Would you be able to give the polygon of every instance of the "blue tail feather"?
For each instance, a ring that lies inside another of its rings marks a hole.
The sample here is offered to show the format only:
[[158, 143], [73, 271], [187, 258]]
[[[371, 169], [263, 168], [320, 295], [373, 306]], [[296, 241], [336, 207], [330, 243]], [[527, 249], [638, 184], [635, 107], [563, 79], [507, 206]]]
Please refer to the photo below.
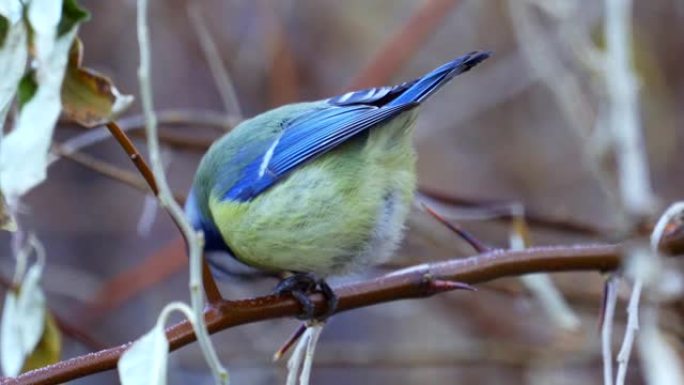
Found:
[[487, 51], [485, 52], [475, 51], [459, 57], [437, 68], [419, 79], [397, 97], [385, 106], [394, 106], [409, 103], [420, 103], [436, 92], [440, 88], [454, 77], [462, 73], [467, 71], [489, 57], [491, 53]]

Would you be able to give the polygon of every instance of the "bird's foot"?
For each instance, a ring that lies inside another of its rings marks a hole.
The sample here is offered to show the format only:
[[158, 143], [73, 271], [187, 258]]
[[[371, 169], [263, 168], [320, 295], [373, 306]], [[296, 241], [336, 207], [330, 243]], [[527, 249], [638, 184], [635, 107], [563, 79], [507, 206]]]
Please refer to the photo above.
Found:
[[289, 294], [299, 302], [302, 308], [302, 313], [297, 316], [298, 319], [307, 321], [314, 320], [314, 306], [309, 296], [311, 293], [319, 292], [323, 295], [327, 303], [326, 312], [315, 320], [324, 321], [334, 313], [337, 307], [338, 300], [336, 295], [332, 289], [325, 280], [316, 277], [310, 273], [296, 273], [281, 280], [274, 290], [274, 294], [279, 295], [284, 295]]

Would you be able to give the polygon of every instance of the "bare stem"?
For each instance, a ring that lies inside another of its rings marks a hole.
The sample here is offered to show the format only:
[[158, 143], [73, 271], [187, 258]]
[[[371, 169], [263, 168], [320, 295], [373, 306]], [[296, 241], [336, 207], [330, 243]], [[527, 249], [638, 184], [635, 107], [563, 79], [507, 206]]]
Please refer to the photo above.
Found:
[[232, 80], [220, 56], [219, 51], [206, 25], [206, 22], [202, 16], [200, 9], [199, 3], [193, 2], [189, 2], [187, 8], [192, 27], [195, 29], [201, 47], [211, 71], [221, 97], [227, 114], [231, 114], [242, 120], [242, 114], [238, 98], [234, 88]]
[[631, 30], [632, 4], [631, 0], [606, 0], [605, 9], [606, 62], [604, 70], [609, 106], [609, 124], [615, 146], [622, 203], [627, 213], [639, 217], [652, 215], [654, 197], [650, 182], [648, 166], [639, 119], [638, 88], [633, 69], [630, 50], [632, 34]]
[[138, 73], [142, 103], [145, 117], [148, 149], [151, 162], [158, 188], [157, 196], [161, 207], [166, 209], [185, 238], [190, 260], [190, 279], [189, 283], [191, 302], [196, 321], [194, 329], [201, 349], [208, 363], [217, 384], [228, 384], [228, 373], [219, 362], [218, 357], [211, 342], [206, 325], [203, 321], [204, 304], [202, 273], [202, 256], [203, 234], [195, 231], [187, 221], [181, 208], [174, 199], [166, 178], [160, 152], [157, 125], [157, 120], [153, 105], [150, 69], [151, 65], [148, 27], [147, 22], [147, 0], [139, 0], [137, 13], [138, 40], [140, 52], [140, 63]]
[[636, 280], [633, 285], [628, 307], [628, 321], [626, 330], [622, 345], [617, 357], [618, 367], [615, 384], [620, 385], [625, 384], [626, 375], [633, 343], [636, 337], [636, 334], [639, 328], [639, 322], [638, 318], [639, 310], [639, 303], [642, 287], [642, 280]]
[[[427, 297], [443, 291], [435, 291], [429, 284], [430, 278], [476, 284], [500, 278], [540, 272], [585, 271], [613, 271], [619, 267], [622, 259], [621, 245], [595, 245], [587, 246], [547, 247], [531, 248], [521, 251], [498, 250], [465, 259], [456, 259], [440, 262], [418, 265], [380, 277], [340, 287], [335, 290], [339, 298], [337, 313], [377, 304], [405, 299]], [[213, 333], [241, 325], [275, 318], [296, 316], [300, 311], [299, 304], [291, 297], [267, 296], [247, 300], [229, 301], [225, 300], [205, 310], [204, 315], [209, 331]], [[48, 385], [61, 383], [114, 368], [119, 357], [131, 343], [128, 343], [96, 353], [78, 357], [37, 370], [25, 373], [15, 379], [16, 385]], [[186, 321], [167, 328], [171, 351], [197, 340], [192, 325]], [[317, 313], [324, 311], [326, 304], [322, 295], [316, 294], [311, 297]]]
[[603, 369], [604, 385], [613, 385], [613, 376], [612, 337], [614, 321], [615, 310], [617, 302], [619, 280], [618, 276], [613, 275], [607, 280], [604, 291], [604, 301], [602, 317], [601, 332], [602, 351]]

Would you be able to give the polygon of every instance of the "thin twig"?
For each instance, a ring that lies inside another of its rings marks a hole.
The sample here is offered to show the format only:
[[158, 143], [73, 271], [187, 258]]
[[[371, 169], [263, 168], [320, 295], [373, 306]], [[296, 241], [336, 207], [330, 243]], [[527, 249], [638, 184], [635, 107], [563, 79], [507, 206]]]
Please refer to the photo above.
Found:
[[642, 280], [636, 280], [633, 285], [627, 310], [628, 314], [628, 321], [622, 345], [617, 357], [618, 367], [615, 385], [623, 385], [625, 382], [631, 351], [639, 326], [638, 316], [639, 312], [639, 302], [641, 294], [642, 284]]
[[154, 195], [159, 195], [159, 190], [154, 175], [142, 156], [128, 136], [124, 132], [114, 121], [106, 123], [106, 126], [117, 141], [122, 147], [138, 170], [152, 191]]
[[[135, 146], [125, 133], [118, 126], [115, 122], [109, 122], [107, 126], [129, 156], [142, 175], [151, 175], [151, 171]], [[210, 302], [216, 301], [222, 297], [214, 280], [211, 279], [204, 283], [204, 287], [205, 293]], [[154, 177], [149, 177], [152, 179], [144, 178], [156, 196], [158, 189]], [[206, 265], [206, 260], [202, 262]]]
[[[628, 220], [624, 230], [631, 231], [653, 215], [655, 196], [651, 185], [643, 135], [639, 115], [639, 103], [637, 82], [632, 59], [631, 45], [632, 33], [632, 0], [605, 0], [605, 16], [604, 31], [606, 42], [606, 49], [604, 73], [609, 111], [606, 131], [610, 132], [616, 162], [622, 210]], [[632, 272], [633, 286], [628, 308], [628, 321], [622, 345], [617, 358], [618, 368], [615, 385], [624, 384], [633, 342], [639, 326], [639, 303], [642, 287], [649, 284], [646, 271], [659, 271], [659, 256], [656, 248], [651, 249], [644, 237], [635, 236], [633, 241], [625, 251], [626, 256], [631, 265], [644, 263], [641, 269]]]
[[263, 34], [267, 40], [265, 45], [268, 51], [270, 66], [268, 74], [269, 80], [269, 105], [274, 107], [293, 102], [298, 99], [299, 89], [299, 74], [297, 66], [297, 62], [290, 43], [287, 29], [283, 25], [280, 14], [274, 7], [278, 6], [280, 2], [269, 0], [256, 1], [260, 15], [266, 21], [262, 24], [266, 30]]
[[137, 0], [137, 26], [140, 61], [138, 72], [141, 98], [145, 118], [149, 156], [159, 191], [157, 195], [160, 205], [170, 214], [185, 240], [190, 260], [190, 278], [189, 285], [191, 302], [195, 320], [194, 327], [198, 343], [217, 384], [228, 384], [228, 374], [226, 370], [221, 364], [209, 336], [206, 325], [203, 321], [203, 313], [205, 304], [203, 278], [213, 281], [211, 275], [203, 277], [203, 258], [202, 254], [203, 240], [203, 234], [195, 231], [185, 217], [182, 208], [175, 202], [166, 178], [159, 148], [159, 141], [157, 131], [157, 119], [154, 112], [151, 79], [151, 58], [147, 15], [148, 9], [147, 0]]
[[[491, 208], [493, 206], [499, 206], [503, 208], [495, 213], [498, 215], [492, 220], [509, 221], [514, 219], [510, 212], [510, 204], [505, 201], [475, 199], [458, 196], [429, 188], [421, 187], [419, 190], [419, 196], [423, 196], [440, 203], [454, 206]], [[543, 215], [539, 213], [531, 213], [526, 210], [525, 217], [528, 224], [552, 230], [568, 232], [583, 235], [596, 237], [611, 232], [606, 229], [602, 229], [589, 224], [577, 222], [568, 219], [560, 218], [555, 218]], [[675, 256], [684, 254], [684, 220], [678, 223], [674, 223], [666, 229], [658, 246], [660, 252], [667, 256]], [[647, 227], [639, 230], [645, 233], [650, 232]]]
[[[115, 165], [92, 156], [88, 154], [77, 151], [65, 150], [64, 146], [58, 143], [53, 143], [53, 150], [56, 155], [63, 157], [81, 165], [101, 175], [109, 178], [113, 180], [130, 186], [144, 193], [150, 192], [149, 186], [144, 179], [138, 175]], [[180, 204], [184, 204], [186, 198], [185, 194], [173, 192], [174, 199]]]
[[615, 310], [617, 304], [619, 277], [613, 274], [606, 282], [604, 290], [604, 301], [601, 316], [601, 341], [602, 349], [603, 371], [604, 385], [613, 385], [613, 375], [612, 338]]
[[606, 61], [604, 70], [609, 106], [609, 129], [612, 133], [616, 156], [622, 202], [624, 209], [638, 221], [653, 214], [655, 198], [651, 185], [645, 148], [639, 115], [638, 87], [632, 61], [631, 42], [632, 0], [606, 0], [605, 7], [606, 20], [604, 24], [606, 43]]
[[53, 143], [53, 150], [56, 155], [63, 157], [81, 165], [99, 174], [132, 187], [147, 194], [150, 190], [149, 186], [146, 182], [140, 175], [118, 167], [105, 161], [96, 158], [86, 153], [78, 152], [66, 151], [62, 145], [57, 143]]
[[[476, 284], [500, 278], [540, 272], [581, 271], [613, 271], [620, 265], [622, 252], [620, 245], [597, 245], [591, 246], [549, 247], [532, 248], [522, 251], [509, 251], [499, 250], [466, 259], [457, 259], [434, 263], [418, 265], [377, 278], [336, 288], [339, 301], [337, 313], [391, 301], [429, 296], [435, 293], [426, 283], [426, 277]], [[204, 315], [209, 331], [213, 333], [241, 325], [275, 318], [296, 316], [300, 311], [298, 303], [289, 296], [267, 296], [252, 299], [236, 301], [226, 301], [206, 309]], [[16, 385], [50, 385], [64, 382], [114, 368], [119, 357], [131, 343], [127, 343], [101, 352], [75, 358], [21, 375], [13, 380]], [[196, 337], [190, 324], [186, 320], [168, 328], [167, 333], [172, 351], [195, 341]], [[325, 310], [325, 300], [319, 293], [311, 296], [317, 315]]]
[[[559, 231], [571, 232], [582, 235], [593, 236], [597, 236], [605, 233], [604, 230], [600, 229], [589, 224], [580, 223], [565, 219], [548, 217], [526, 211], [525, 218], [528, 224]], [[467, 198], [425, 187], [420, 187], [419, 192], [430, 199], [440, 202], [444, 204], [467, 207], [481, 207], [486, 208], [507, 203], [504, 201], [482, 200]], [[510, 221], [515, 218], [511, 214], [508, 203], [507, 209], [497, 213], [495, 220]]]
[[[521, 49], [528, 64], [538, 75], [544, 84], [551, 92], [564, 119], [577, 135], [581, 139], [588, 144], [580, 147], [586, 153], [584, 158], [598, 185], [606, 195], [608, 202], [614, 206], [618, 205], [618, 194], [609, 183], [611, 179], [602, 165], [601, 160], [603, 146], [598, 145], [598, 140], [591, 141], [592, 117], [597, 114], [588, 95], [583, 90], [579, 77], [568, 68], [554, 51], [559, 44], [568, 44], [569, 35], [561, 35], [558, 42], [548, 38], [549, 32], [544, 30], [530, 8], [532, 1], [523, 1], [509, 0], [508, 5], [514, 33]], [[572, 13], [565, 12], [565, 16], [558, 19], [556, 24], [564, 25], [577, 23]], [[545, 7], [547, 11], [553, 7]]]
[[199, 8], [199, 3], [191, 2], [187, 6], [187, 10], [191, 24], [197, 35], [200, 45], [213, 77], [224, 105], [227, 114], [242, 119], [242, 112], [233, 82], [220, 56], [219, 51], [207, 27], [204, 19]]
[[468, 243], [475, 251], [479, 253], [483, 253], [491, 250], [491, 247], [488, 246], [471, 234], [460, 227], [450, 222], [426, 204], [421, 201], [421, 207], [426, 211], [433, 217], [438, 221], [460, 237]]
[[659, 385], [679, 385], [684, 384], [684, 368], [681, 362], [680, 352], [671, 345], [659, 326], [659, 312], [655, 305], [651, 304], [647, 304], [644, 309], [642, 315], [642, 330], [639, 335], [638, 346], [645, 376], [648, 384]]
[[272, 358], [273, 362], [279, 361], [281, 357], [287, 353], [290, 349], [301, 337], [306, 330], [307, 326], [306, 323], [301, 323], [295, 331], [291, 335], [286, 341], [274, 354]]
[[[209, 110], [170, 109], [157, 111], [159, 124], [167, 126], [175, 125], [182, 126], [190, 126], [194, 128], [206, 127], [217, 128], [223, 132], [231, 129], [240, 122], [239, 118], [231, 116], [226, 117], [223, 113]], [[105, 126], [90, 129], [81, 134], [62, 142], [66, 151], [77, 151], [104, 141], [110, 137]], [[214, 139], [206, 140], [199, 138], [181, 136], [166, 132], [160, 132], [160, 139], [171, 146], [206, 150]], [[131, 136], [140, 136], [145, 138], [144, 133], [137, 132], [144, 127], [144, 117], [140, 115], [133, 115], [119, 119], [117, 124], [123, 132], [131, 132]], [[84, 128], [77, 125], [73, 125], [69, 127]]]

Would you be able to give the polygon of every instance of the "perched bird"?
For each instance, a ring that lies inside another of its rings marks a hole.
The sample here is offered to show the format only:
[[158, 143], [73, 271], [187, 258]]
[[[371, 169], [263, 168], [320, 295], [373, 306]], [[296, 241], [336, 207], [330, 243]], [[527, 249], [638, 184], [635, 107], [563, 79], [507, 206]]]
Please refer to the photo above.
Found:
[[[412, 133], [419, 105], [455, 76], [467, 71], [490, 56], [488, 52], [472, 52], [451, 61], [415, 80], [398, 85], [361, 90], [322, 100], [286, 105], [266, 112], [243, 122], [213, 144], [200, 162], [185, 208], [186, 214], [194, 227], [205, 232], [205, 251], [222, 250], [244, 264], [267, 271], [294, 273], [276, 288], [276, 292], [293, 294], [304, 307], [304, 318], [312, 318], [313, 308], [306, 294], [320, 287], [329, 302], [329, 312], [335, 307], [334, 294], [322, 279], [383, 261], [393, 253], [402, 239], [404, 224], [412, 202], [416, 184], [415, 166], [416, 156], [412, 143]], [[224, 254], [211, 253], [208, 259], [213, 268], [221, 271], [228, 257]]]

